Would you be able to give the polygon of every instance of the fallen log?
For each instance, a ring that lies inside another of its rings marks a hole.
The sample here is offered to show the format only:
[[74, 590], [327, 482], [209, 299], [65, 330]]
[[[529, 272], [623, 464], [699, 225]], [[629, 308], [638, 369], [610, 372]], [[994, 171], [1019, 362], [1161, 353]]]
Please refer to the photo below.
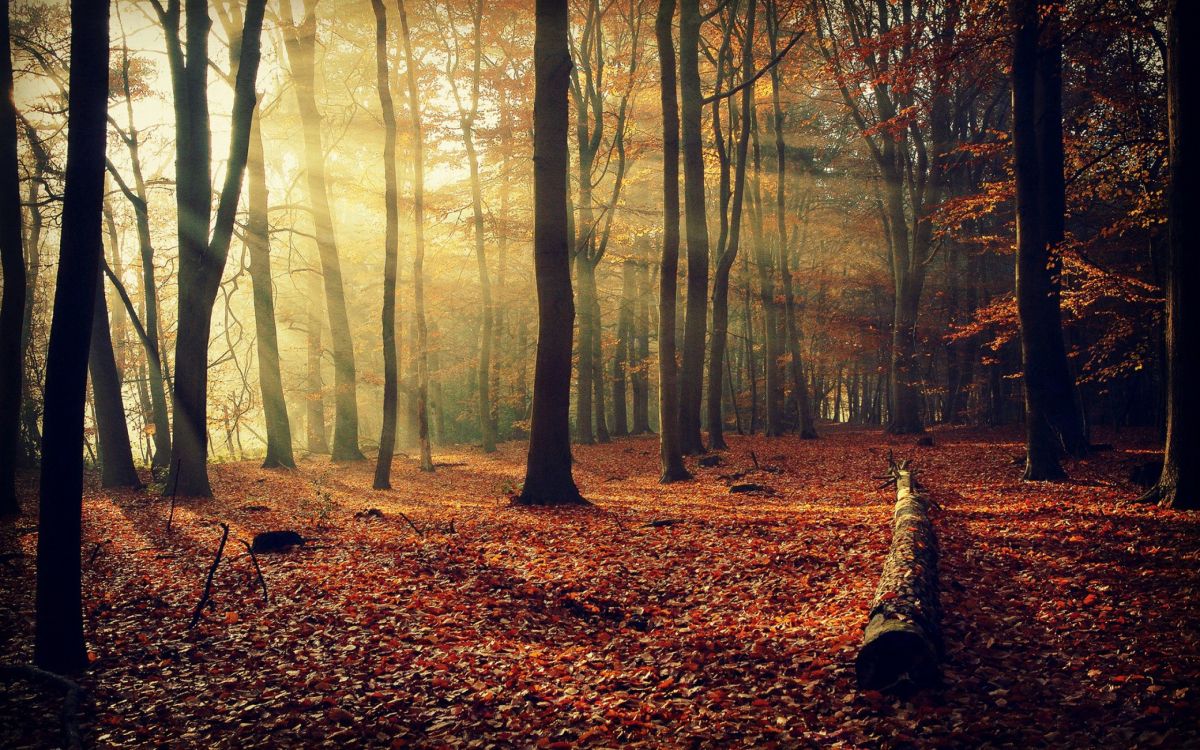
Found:
[[937, 545], [926, 502], [919, 494], [915, 478], [906, 461], [891, 466], [897, 486], [892, 542], [868, 616], [862, 647], [856, 660], [857, 681], [861, 689], [898, 692], [907, 692], [936, 684], [940, 678], [938, 663], [941, 652], [940, 616], [938, 596]]

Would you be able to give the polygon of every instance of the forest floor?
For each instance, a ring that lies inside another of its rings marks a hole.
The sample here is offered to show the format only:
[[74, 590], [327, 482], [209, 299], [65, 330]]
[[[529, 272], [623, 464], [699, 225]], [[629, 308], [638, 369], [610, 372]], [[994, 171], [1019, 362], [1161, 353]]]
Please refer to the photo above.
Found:
[[[180, 501], [167, 534], [168, 501], [146, 492], [102, 492], [90, 483], [84, 506], [84, 590], [90, 668], [83, 677], [85, 745], [237, 748], [267, 746], [518, 747], [1183, 747], [1200, 745], [1200, 518], [1121, 502], [1139, 493], [1126, 479], [1130, 467], [1151, 457], [1153, 443], [1105, 434], [1117, 447], [1068, 466], [1072, 480], [1062, 484], [1021, 483], [1017, 432], [935, 429], [933, 448], [859, 428], [826, 425], [819, 441], [735, 436], [717, 467], [695, 468], [696, 481], [660, 486], [654, 436], [576, 448], [576, 478], [594, 508], [560, 510], [514, 507], [506, 497], [523, 477], [524, 444], [508, 443], [492, 456], [458, 446], [437, 449], [438, 472], [424, 475], [406, 458], [396, 459], [392, 492], [371, 491], [372, 466], [306, 458], [296, 472], [262, 470], [252, 461], [213, 466], [214, 500]], [[931, 499], [942, 551], [945, 687], [905, 700], [856, 689], [853, 662], [890, 535], [891, 489], [878, 489], [889, 450], [912, 460]], [[35, 534], [28, 515], [0, 532], [0, 551], [24, 551], [0, 567], [1, 664], [29, 661]], [[0, 747], [50, 746], [59, 743], [59, 696], [21, 682], [0, 686]], [[242, 540], [271, 529], [296, 529], [313, 541], [295, 551], [259, 556], [270, 599], [266, 604]], [[218, 521], [232, 530], [208, 609], [196, 629], [187, 628], [221, 535]], [[737, 470], [772, 493], [730, 494], [728, 475]], [[368, 507], [382, 510], [383, 519], [355, 518]]]

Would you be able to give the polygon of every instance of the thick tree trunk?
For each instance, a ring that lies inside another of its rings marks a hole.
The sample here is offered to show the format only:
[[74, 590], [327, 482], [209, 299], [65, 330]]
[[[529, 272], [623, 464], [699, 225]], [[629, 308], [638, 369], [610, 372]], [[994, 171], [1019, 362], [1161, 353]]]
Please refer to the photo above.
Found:
[[1043, 22], [1054, 37], [1058, 22], [1053, 13], [1041, 22], [1039, 0], [1011, 0], [1010, 9], [1016, 27], [1012, 68], [1014, 169], [1016, 181], [1017, 235], [1016, 292], [1020, 329], [1026, 412], [1026, 480], [1060, 479], [1065, 476], [1059, 462], [1060, 451], [1076, 454], [1086, 449], [1081, 420], [1078, 416], [1075, 388], [1069, 372], [1063, 340], [1056, 273], [1059, 263], [1056, 245], [1061, 239], [1062, 202], [1053, 197], [1061, 180], [1061, 159], [1055, 168], [1045, 160], [1049, 137], [1041, 131], [1047, 128], [1058, 133], [1061, 157], [1061, 110], [1046, 102], [1057, 95], [1043, 90], [1047, 85], [1061, 85], [1061, 79], [1045, 80], [1043, 55], [1061, 55], [1061, 49], [1051, 44], [1051, 50], [1043, 49]]
[[260, 389], [262, 397], [267, 436], [267, 449], [263, 468], [281, 467], [295, 468], [290, 424], [283, 390], [275, 315], [273, 282], [271, 272], [268, 215], [268, 197], [259, 111], [257, 105], [252, 124], [248, 158], [248, 208], [246, 243], [250, 260], [249, 269], [252, 283]]
[[336, 461], [349, 461], [365, 459], [358, 445], [358, 422], [355, 356], [347, 309], [341, 265], [336, 243], [326, 181], [321, 129], [321, 117], [315, 97], [315, 61], [316, 31], [315, 0], [306, 0], [304, 18], [298, 27], [292, 22], [290, 4], [284, 4], [285, 44], [304, 134], [305, 171], [324, 283], [326, 307], [332, 341], [335, 378], [335, 422], [331, 458]]
[[524, 484], [519, 500], [522, 504], [553, 505], [585, 503], [572, 478], [569, 413], [572, 338], [575, 312], [572, 298], [567, 208], [568, 112], [567, 91], [572, 63], [568, 46], [569, 13], [566, 0], [536, 0], [534, 138], [534, 258], [539, 310], [539, 331], [535, 369], [531, 431]]
[[[429, 337], [424, 304], [424, 141], [417, 82], [417, 72], [412, 49], [411, 38], [404, 0], [398, 0], [398, 8], [401, 25], [401, 34], [407, 69], [408, 103], [410, 108], [414, 189], [414, 246], [413, 266], [416, 379], [416, 398], [415, 407], [421, 471], [433, 472], [429, 430]], [[439, 421], [444, 407], [439, 398]]]
[[1195, 113], [1185, 103], [1196, 98], [1188, 93], [1195, 85], [1195, 74], [1189, 74], [1195, 56], [1186, 49], [1197, 33], [1194, 10], [1180, 0], [1171, 0], [1168, 13], [1168, 98], [1170, 153], [1170, 179], [1168, 191], [1168, 252], [1166, 322], [1167, 417], [1163, 470], [1156, 487], [1145, 498], [1178, 509], [1200, 509], [1200, 489], [1197, 485], [1197, 472], [1188, 462], [1196, 453], [1195, 424], [1198, 418], [1195, 357], [1185, 355], [1184, 347], [1197, 340], [1195, 305], [1184, 301], [1189, 285], [1200, 277], [1200, 270], [1192, 225], [1184, 213], [1194, 209], [1197, 197], [1195, 152], [1186, 135], [1194, 126]]
[[0, 303], [0, 516], [17, 514], [20, 510], [16, 492], [16, 470], [20, 437], [20, 419], [24, 354], [22, 343], [22, 326], [27, 296], [27, 283], [22, 237], [21, 203], [17, 153], [16, 113], [13, 104], [13, 74], [9, 30], [9, 2], [4, 0], [0, 7], [0, 265], [3, 271], [3, 297]]
[[382, 343], [384, 363], [384, 383], [382, 425], [373, 485], [374, 489], [390, 489], [390, 474], [395, 445], [398, 410], [398, 358], [396, 338], [396, 297], [398, 254], [398, 220], [396, 158], [396, 118], [390, 89], [387, 52], [388, 42], [386, 12], [382, 0], [371, 0], [376, 26], [375, 48], [376, 56], [377, 87], [384, 127], [383, 165], [385, 181], [384, 295], [382, 309]]
[[248, 152], [249, 136], [255, 100], [255, 84], [260, 55], [260, 36], [266, 0], [254, 0], [247, 6], [235, 86], [230, 151], [211, 239], [207, 238], [211, 215], [210, 154], [211, 149], [207, 97], [208, 36], [211, 24], [205, 0], [187, 0], [187, 59], [183, 64], [183, 50], [178, 41], [178, 4], [171, 3], [163, 22], [167, 32], [177, 110], [177, 203], [180, 241], [178, 330], [176, 343], [172, 464], [164, 492], [172, 495], [211, 496], [207, 470], [207, 353], [211, 316], [227, 256]]
[[73, 673], [87, 666], [81, 593], [82, 453], [88, 353], [101, 259], [103, 255], [101, 219], [104, 191], [109, 44], [107, 3], [72, 0], [71, 59], [89, 63], [71, 66], [69, 81], [66, 183], [63, 206], [60, 258], [48, 353], [37, 550], [36, 613], [34, 661], [42, 669], [61, 674]]
[[687, 479], [691, 476], [683, 465], [681, 449], [678, 370], [676, 345], [678, 264], [680, 238], [679, 171], [680, 130], [674, 41], [672, 37], [676, 0], [659, 0], [655, 25], [660, 67], [660, 97], [663, 122], [663, 168], [664, 224], [661, 258], [659, 300], [659, 360], [660, 482], [667, 483]]
[[938, 558], [937, 541], [925, 502], [919, 495], [913, 474], [902, 464], [895, 472], [897, 496], [893, 517], [893, 539], [869, 613], [863, 645], [856, 659], [858, 685], [864, 689], [902, 692], [935, 684], [940, 676], [938, 661], [941, 653], [940, 610], [938, 595]]
[[102, 486], [106, 488], [119, 487], [142, 487], [141, 482], [134, 466], [122, 394], [122, 383], [114, 352], [102, 277], [98, 275], [89, 348], [89, 365], [95, 410]]

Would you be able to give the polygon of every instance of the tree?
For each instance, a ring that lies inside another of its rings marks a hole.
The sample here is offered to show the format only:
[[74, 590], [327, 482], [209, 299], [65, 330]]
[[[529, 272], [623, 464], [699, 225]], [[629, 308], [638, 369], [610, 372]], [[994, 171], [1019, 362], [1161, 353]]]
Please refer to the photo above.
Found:
[[1060, 450], [1076, 456], [1086, 451], [1086, 441], [1077, 407], [1077, 397], [1067, 361], [1061, 321], [1059, 284], [1056, 277], [1061, 267], [1060, 246], [1063, 236], [1063, 210], [1061, 95], [1061, 28], [1057, 10], [1038, 0], [1013, 0], [1010, 9], [1015, 27], [1012, 70], [1013, 104], [1013, 138], [1017, 225], [1016, 294], [1020, 328], [1026, 411], [1026, 480], [1060, 479], [1065, 475], [1059, 463]]
[[10, 44], [8, 0], [0, 2], [0, 265], [3, 271], [3, 298], [0, 302], [0, 515], [16, 515], [19, 511], [15, 480], [19, 439], [23, 368], [22, 326], [27, 295], [25, 262], [23, 249], [20, 186], [17, 152], [17, 117], [13, 102], [13, 70]]
[[1195, 147], [1188, 134], [1194, 127], [1195, 114], [1188, 115], [1187, 101], [1194, 101], [1194, 75], [1187, 74], [1195, 56], [1187, 51], [1197, 32], [1194, 9], [1179, 0], [1171, 0], [1168, 7], [1167, 35], [1168, 39], [1168, 117], [1169, 121], [1168, 254], [1166, 313], [1167, 381], [1167, 417], [1163, 469], [1156, 485], [1143, 499], [1178, 509], [1200, 509], [1200, 489], [1196, 483], [1197, 472], [1187, 464], [1188, 456], [1196, 456], [1194, 424], [1197, 418], [1196, 368], [1193, 359], [1184, 353], [1187, 342], [1195, 342], [1197, 333], [1194, 303], [1185, 302], [1187, 289], [1200, 275], [1193, 225], [1184, 215], [1194, 207], [1197, 195]]
[[385, 181], [384, 296], [382, 311], [382, 335], [384, 367], [383, 419], [373, 487], [377, 489], [390, 489], [390, 473], [396, 437], [398, 390], [398, 358], [396, 340], [396, 296], [398, 253], [398, 220], [396, 158], [396, 118], [390, 89], [387, 50], [387, 28], [386, 11], [381, 0], [372, 0], [371, 4], [376, 21], [375, 33], [377, 85], [384, 126], [383, 162]]
[[[283, 390], [275, 312], [268, 213], [269, 197], [266, 179], [266, 167], [261, 125], [263, 109], [256, 100], [252, 117], [247, 157], [247, 210], [245, 245], [249, 255], [249, 272], [251, 278], [260, 389], [266, 427], [266, 452], [262, 468], [295, 468], [290, 424]], [[230, 79], [236, 82], [241, 50], [241, 12], [236, 2], [214, 4], [228, 37], [231, 68]]]
[[172, 465], [164, 493], [188, 496], [212, 496], [207, 473], [207, 392], [208, 346], [212, 312], [232, 238], [232, 230], [248, 154], [249, 134], [255, 101], [255, 83], [260, 56], [260, 37], [266, 0], [250, 0], [246, 10], [234, 97], [232, 129], [228, 162], [214, 223], [211, 214], [211, 138], [207, 98], [208, 38], [211, 22], [205, 0], [186, 0], [186, 57], [179, 36], [180, 0], [169, 0], [166, 7], [152, 0], [166, 35], [176, 111], [176, 198], [179, 227], [179, 308], [175, 363]]
[[97, 273], [92, 329], [90, 338], [88, 363], [91, 376], [101, 470], [101, 483], [103, 487], [142, 487], [141, 482], [134, 466], [121, 390], [122, 384], [115, 357], [102, 277]]
[[683, 465], [680, 441], [678, 379], [676, 345], [677, 286], [680, 236], [679, 173], [680, 130], [674, 41], [672, 29], [677, 0], [660, 0], [656, 16], [655, 26], [660, 68], [660, 94], [663, 134], [663, 175], [664, 225], [662, 243], [659, 293], [660, 481], [666, 483], [688, 479], [692, 476]]
[[420, 466], [423, 471], [433, 471], [429, 434], [428, 400], [429, 396], [429, 335], [425, 313], [424, 284], [425, 280], [423, 263], [425, 250], [424, 233], [424, 153], [423, 132], [417, 82], [417, 74], [404, 0], [397, 0], [401, 26], [401, 36], [405, 55], [411, 125], [414, 192], [414, 252], [413, 267], [415, 335], [416, 385], [415, 411], [420, 453]]
[[[711, 450], [725, 449], [722, 386], [728, 336], [729, 298], [730, 274], [739, 249], [747, 163], [750, 138], [750, 112], [753, 107], [753, 87], [748, 85], [742, 88], [739, 122], [740, 126], [735, 157], [735, 172], [732, 199], [732, 211], [727, 232], [722, 231], [722, 238], [718, 241], [717, 264], [713, 275], [712, 308], [712, 336], [710, 348], [707, 390], [707, 404], [709, 435], [709, 446]], [[755, 30], [757, 0], [748, 0], [743, 27], [741, 72], [743, 81], [749, 81], [754, 71], [753, 43]], [[712, 103], [714, 125], [719, 128], [719, 99]], [[724, 150], [719, 130], [715, 133], [720, 149]]]
[[682, 364], [680, 375], [680, 447], [683, 454], [692, 455], [704, 452], [700, 416], [702, 396], [704, 355], [707, 326], [708, 303], [709, 239], [706, 216], [702, 127], [702, 96], [699, 69], [700, 32], [703, 20], [699, 7], [699, 0], [680, 0], [679, 74], [681, 141], [683, 159], [687, 252], [687, 293]]
[[358, 444], [357, 379], [353, 343], [346, 303], [342, 271], [336, 243], [325, 175], [320, 113], [315, 96], [316, 7], [319, 0], [304, 0], [304, 16], [299, 25], [294, 23], [290, 3], [281, 4], [285, 47], [304, 132], [305, 171], [324, 283], [326, 308], [332, 337], [335, 379], [335, 424], [331, 458], [336, 461], [348, 461], [365, 459]]
[[47, 363], [37, 550], [35, 664], [51, 672], [72, 673], [87, 665], [83, 631], [80, 554], [82, 513], [82, 452], [87, 365], [100, 263], [103, 256], [102, 234], [109, 54], [108, 3], [72, 0], [71, 60], [88, 62], [71, 66], [69, 75], [68, 118], [68, 149], [59, 264]]
[[572, 477], [569, 411], [573, 326], [575, 313], [571, 287], [567, 201], [568, 118], [567, 93], [572, 65], [568, 44], [569, 14], [567, 0], [536, 0], [534, 138], [534, 261], [539, 313], [539, 331], [535, 367], [531, 430], [525, 478], [519, 502], [529, 505], [585, 504]]

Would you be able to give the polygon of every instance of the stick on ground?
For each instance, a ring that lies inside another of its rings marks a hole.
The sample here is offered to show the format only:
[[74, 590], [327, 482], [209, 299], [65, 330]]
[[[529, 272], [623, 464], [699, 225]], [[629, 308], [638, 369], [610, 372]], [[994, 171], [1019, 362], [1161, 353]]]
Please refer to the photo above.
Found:
[[194, 611], [188, 627], [190, 629], [194, 628], [201, 618], [204, 606], [206, 605], [210, 597], [212, 584], [215, 572], [222, 558], [223, 553], [229, 533], [229, 529], [228, 525], [224, 523], [220, 523], [223, 532], [214, 561], [208, 571], [202, 595]]

